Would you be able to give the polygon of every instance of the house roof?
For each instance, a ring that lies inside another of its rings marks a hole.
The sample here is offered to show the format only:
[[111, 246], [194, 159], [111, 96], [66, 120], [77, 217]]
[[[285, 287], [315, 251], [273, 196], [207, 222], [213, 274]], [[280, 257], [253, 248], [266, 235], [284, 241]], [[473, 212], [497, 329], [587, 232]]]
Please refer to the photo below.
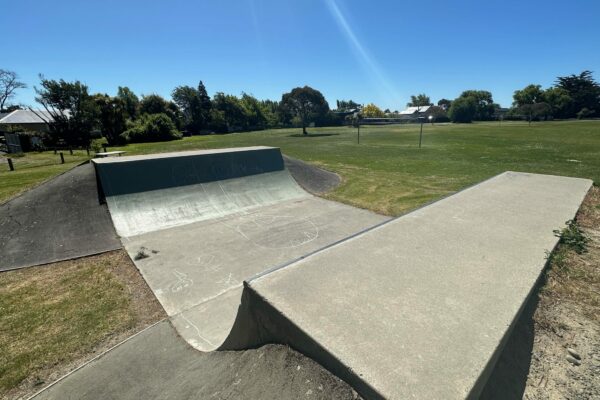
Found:
[[431, 106], [422, 106], [418, 107], [408, 107], [404, 110], [399, 113], [399, 114], [404, 115], [411, 115], [416, 113], [417, 112], [427, 112], [428, 110]]
[[16, 110], [1, 117], [0, 120], [0, 124], [42, 124], [53, 120], [52, 116], [47, 111], [43, 110]]

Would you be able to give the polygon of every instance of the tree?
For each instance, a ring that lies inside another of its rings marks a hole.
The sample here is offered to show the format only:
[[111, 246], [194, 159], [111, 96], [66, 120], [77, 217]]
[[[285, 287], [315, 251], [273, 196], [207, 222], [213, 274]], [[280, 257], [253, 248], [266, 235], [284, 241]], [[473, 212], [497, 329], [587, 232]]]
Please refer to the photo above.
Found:
[[135, 93], [127, 87], [123, 87], [119, 86], [118, 89], [117, 97], [121, 100], [130, 119], [133, 120], [137, 118], [139, 110], [139, 100]]
[[159, 95], [155, 94], [142, 96], [139, 109], [141, 114], [166, 114], [172, 121], [179, 130], [183, 122], [182, 121], [181, 112], [175, 103], [166, 100]]
[[559, 118], [568, 118], [570, 112], [573, 108], [573, 101], [569, 94], [565, 89], [558, 87], [552, 87], [544, 91], [543, 96], [544, 100], [550, 107], [552, 116]]
[[453, 101], [448, 113], [448, 116], [452, 122], [468, 123], [472, 122], [474, 118], [477, 111], [477, 104], [476, 100], [472, 97], [459, 97]]
[[371, 103], [369, 104], [368, 104], [362, 109], [362, 113], [363, 117], [368, 118], [380, 118], [385, 116], [384, 112], [378, 107], [375, 104]]
[[103, 136], [107, 139], [109, 145], [118, 144], [121, 140], [121, 134], [127, 129], [127, 119], [128, 115], [127, 107], [124, 101], [121, 97], [111, 97], [106, 94], [95, 94], [94, 100], [98, 109], [98, 118]]
[[210, 116], [211, 101], [201, 80], [197, 89], [189, 86], [180, 86], [175, 88], [172, 93], [173, 102], [178, 106], [182, 113], [184, 125], [188, 131], [198, 132], [207, 128]]
[[574, 117], [576, 113], [585, 108], [589, 109], [583, 114], [590, 116], [592, 116], [600, 111], [600, 85], [593, 78], [591, 71], [586, 70], [578, 75], [571, 75], [557, 78], [556, 86], [566, 91], [572, 100], [571, 114], [570, 117]]
[[240, 99], [233, 95], [228, 95], [218, 91], [213, 97], [212, 106], [217, 112], [211, 114], [216, 120], [212, 127], [215, 131], [222, 133], [237, 130], [242, 130], [246, 128], [247, 124], [245, 111], [241, 103]]
[[531, 84], [520, 90], [516, 90], [513, 95], [513, 106], [520, 107], [530, 104], [534, 104], [539, 102], [543, 102], [544, 98], [544, 94], [541, 88], [541, 85], [537, 85]]
[[93, 98], [89, 95], [87, 86], [78, 81], [72, 82], [49, 80], [40, 75], [41, 83], [41, 89], [35, 88], [37, 96], [36, 101], [40, 103], [50, 115], [51, 119], [40, 116], [48, 124], [51, 140], [53, 144], [63, 141], [68, 145], [88, 146], [91, 139], [90, 135], [95, 125], [98, 111]]
[[438, 101], [437, 105], [445, 110], [447, 110], [450, 108], [452, 101], [444, 98], [443, 98]]
[[476, 103], [476, 111], [473, 117], [474, 120], [484, 121], [487, 120], [491, 120], [493, 116], [495, 111], [499, 106], [493, 102], [492, 94], [488, 91], [478, 90], [468, 90], [463, 92], [460, 96], [462, 98], [467, 98], [469, 97], [474, 99]]
[[409, 107], [414, 107], [429, 106], [433, 105], [430, 100], [429, 96], [425, 94], [419, 94], [415, 96], [411, 94], [411, 101], [406, 105]]
[[291, 92], [283, 94], [281, 102], [281, 105], [287, 109], [293, 114], [298, 117], [301, 123], [303, 134], [307, 135], [306, 127], [309, 121], [310, 120], [320, 116], [324, 116], [329, 110], [329, 106], [323, 95], [319, 91], [307, 86], [294, 88]]
[[16, 90], [25, 88], [27, 87], [25, 83], [19, 81], [18, 75], [14, 72], [8, 70], [0, 69], [0, 111], [4, 111], [7, 101], [13, 98]]
[[361, 105], [351, 100], [345, 101], [347, 100], [336, 100], [336, 103], [337, 111], [348, 111], [361, 108]]
[[240, 101], [242, 107], [244, 111], [245, 117], [245, 129], [253, 130], [260, 129], [264, 129], [267, 124], [266, 111], [260, 101], [254, 97], [246, 93], [242, 93], [242, 97]]
[[136, 121], [132, 127], [121, 134], [121, 140], [128, 142], [149, 142], [164, 141], [180, 139], [182, 136], [169, 116], [163, 113], [158, 113], [156, 114], [144, 114]]

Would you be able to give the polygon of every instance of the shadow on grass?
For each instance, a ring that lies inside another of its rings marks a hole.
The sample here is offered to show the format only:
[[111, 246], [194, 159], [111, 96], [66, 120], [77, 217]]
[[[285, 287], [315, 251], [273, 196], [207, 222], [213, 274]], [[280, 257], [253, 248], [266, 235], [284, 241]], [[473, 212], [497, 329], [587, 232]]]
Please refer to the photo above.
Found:
[[299, 133], [301, 134], [292, 134], [287, 136], [290, 137], [317, 137], [336, 136], [340, 134], [338, 133], [309, 133], [306, 135]]

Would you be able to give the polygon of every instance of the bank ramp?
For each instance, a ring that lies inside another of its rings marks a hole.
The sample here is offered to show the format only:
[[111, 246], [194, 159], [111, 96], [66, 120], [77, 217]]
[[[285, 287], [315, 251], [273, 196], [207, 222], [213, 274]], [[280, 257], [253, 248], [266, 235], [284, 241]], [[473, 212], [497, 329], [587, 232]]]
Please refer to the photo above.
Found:
[[[245, 177], [232, 176], [205, 192], [198, 172], [194, 172], [186, 185], [140, 192], [104, 193], [125, 246], [183, 337], [200, 350], [239, 350], [271, 342], [286, 343], [316, 360], [349, 383], [366, 398], [408, 398], [441, 399], [477, 398], [494, 366], [496, 360], [544, 268], [548, 252], [554, 248], [558, 240], [553, 232], [574, 217], [591, 184], [590, 180], [513, 172], [505, 173], [401, 217], [388, 221], [377, 215], [310, 196], [286, 177], [286, 189], [269, 190], [269, 195], [230, 196], [252, 189], [256, 184], [246, 186]], [[128, 218], [130, 203], [119, 209], [120, 196], [132, 196], [133, 210], [145, 210], [150, 201], [149, 214], [156, 213], [156, 222], [133, 218], [119, 228], [118, 218]], [[270, 187], [273, 174], [287, 174], [283, 169], [251, 175], [262, 189]], [[101, 181], [113, 179], [101, 170], [112, 162], [103, 160], [95, 164]], [[274, 152], [269, 148], [251, 148], [234, 151]], [[115, 163], [135, 162], [139, 159], [123, 159]], [[151, 172], [150, 164], [139, 173]], [[189, 156], [203, 158], [201, 153]], [[184, 224], [191, 217], [195, 222]]]

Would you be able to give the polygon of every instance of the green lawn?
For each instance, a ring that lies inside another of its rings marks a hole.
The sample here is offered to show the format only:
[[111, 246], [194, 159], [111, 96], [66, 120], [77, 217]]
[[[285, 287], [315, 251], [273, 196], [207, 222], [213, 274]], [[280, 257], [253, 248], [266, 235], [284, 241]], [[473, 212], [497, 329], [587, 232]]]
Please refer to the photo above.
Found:
[[[494, 123], [479, 123], [459, 125], [448, 124], [424, 125], [423, 149], [418, 149], [419, 125], [373, 126], [361, 128], [361, 144], [356, 144], [356, 130], [348, 127], [314, 128], [308, 137], [301, 137], [299, 129], [272, 130], [225, 135], [198, 136], [172, 142], [135, 144], [109, 150], [124, 149], [130, 154], [136, 154], [208, 148], [260, 145], [279, 146], [285, 154], [317, 164], [340, 174], [344, 179], [343, 184], [327, 197], [390, 215], [397, 215], [422, 204], [507, 170], [586, 177], [600, 183], [600, 121], [567, 121], [563, 122], [518, 123], [514, 122]], [[19, 182], [4, 182], [7, 173], [0, 171], [0, 200], [3, 193], [18, 191]], [[31, 173], [24, 173], [23, 182], [36, 180], [32, 169]], [[45, 177], [56, 172], [43, 168]]]
[[60, 156], [52, 151], [37, 153], [39, 152], [27, 153], [22, 156], [11, 156], [15, 170], [10, 172], [6, 159], [10, 155], [4, 155], [0, 156], [0, 204], [26, 190], [39, 184], [44, 181], [53, 177], [72, 168], [76, 165], [88, 159], [86, 151], [76, 150], [72, 156], [68, 151], [64, 151], [65, 164], [61, 164]]
[[315, 163], [340, 174], [344, 179], [343, 184], [327, 197], [390, 215], [398, 215], [417, 206], [507, 170], [585, 177], [600, 183], [600, 121], [570, 121], [565, 122], [518, 123], [512, 122], [492, 123], [424, 125], [423, 147], [418, 149], [419, 125], [373, 126], [361, 128], [361, 144], [356, 144], [356, 129], [345, 127], [311, 129], [310, 137], [298, 137], [301, 129], [284, 129], [225, 135], [198, 136], [172, 142], [128, 145], [119, 149], [135, 154], [195, 149], [257, 145], [277, 146], [290, 156]]

